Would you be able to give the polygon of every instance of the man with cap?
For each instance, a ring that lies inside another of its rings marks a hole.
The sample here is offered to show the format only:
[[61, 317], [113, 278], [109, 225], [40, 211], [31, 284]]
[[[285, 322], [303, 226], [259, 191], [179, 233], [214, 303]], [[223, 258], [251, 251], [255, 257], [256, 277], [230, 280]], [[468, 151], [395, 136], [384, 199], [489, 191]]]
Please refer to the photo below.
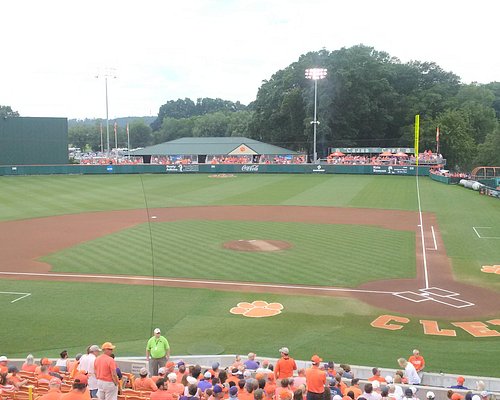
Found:
[[47, 393], [42, 396], [37, 398], [37, 400], [60, 400], [61, 396], [62, 396], [61, 387], [61, 380], [57, 378], [53, 377], [49, 382], [49, 389]]
[[100, 400], [117, 400], [119, 384], [119, 380], [116, 372], [117, 366], [114, 360], [111, 356], [115, 347], [111, 342], [105, 342], [101, 347], [103, 354], [96, 358], [94, 365], [95, 374], [96, 374], [98, 390], [97, 395]]
[[[155, 384], [159, 379], [163, 379], [167, 381], [167, 374], [165, 366], [158, 369], [158, 375], [156, 376], [152, 376], [151, 378]], [[168, 381], [167, 384], [168, 386]]]
[[79, 373], [75, 376], [71, 391], [61, 396], [61, 400], [88, 400], [88, 395], [86, 391], [88, 380], [87, 376], [81, 373]]
[[453, 386], [449, 387], [452, 389], [458, 389], [465, 390], [469, 390], [468, 388], [463, 385], [465, 381], [465, 378], [461, 376], [457, 377], [457, 384]]
[[88, 382], [88, 386], [90, 393], [91, 398], [97, 398], [97, 379], [95, 373], [94, 367], [94, 363], [101, 350], [97, 345], [91, 345], [88, 349], [87, 354], [83, 355], [80, 359], [79, 370], [87, 374]]
[[8, 371], [8, 365], [7, 365], [9, 360], [8, 359], [6, 356], [2, 355], [1, 357], [0, 355], [0, 373], [2, 374], [6, 374]]
[[429, 390], [426, 394], [426, 399], [429, 400], [433, 400], [435, 399], [435, 395], [434, 392], [430, 391]]
[[202, 391], [200, 392], [205, 392], [207, 388], [212, 388], [212, 382], [211, 384], [212, 376], [212, 375], [210, 371], [206, 371], [203, 376], [201, 380], [199, 380], [198, 384], [198, 388]]
[[135, 379], [133, 383], [133, 389], [137, 391], [146, 391], [153, 392], [158, 390], [158, 388], [156, 384], [153, 380], [153, 379], [148, 377], [148, 370], [144, 367], [142, 367], [139, 372], [139, 378]]
[[425, 365], [425, 359], [421, 356], [419, 351], [418, 349], [414, 349], [413, 351], [413, 355], [409, 357], [408, 361], [412, 364], [413, 364], [417, 372], [418, 373], [424, 369]]
[[326, 382], [326, 373], [319, 368], [320, 364], [323, 360], [317, 355], [311, 356], [312, 366], [306, 370], [307, 397], [307, 400], [322, 400], [325, 388]]
[[238, 387], [236, 386], [231, 386], [229, 390], [229, 398], [232, 400], [237, 400], [238, 398]]
[[297, 366], [295, 360], [289, 356], [289, 350], [287, 347], [283, 347], [278, 351], [281, 353], [281, 357], [276, 363], [274, 371], [276, 379], [280, 379], [293, 377], [294, 370], [297, 370]]
[[254, 370], [254, 371], [259, 368], [259, 363], [255, 360], [256, 356], [256, 354], [252, 352], [250, 352], [247, 357], [247, 359], [244, 363], [245, 368], [248, 370]]
[[170, 357], [170, 348], [168, 340], [163, 336], [161, 334], [161, 330], [158, 328], [154, 328], [154, 335], [148, 340], [146, 348], [146, 359], [149, 363], [149, 371], [152, 377], [158, 374], [158, 369], [166, 364]]
[[167, 375], [168, 383], [168, 392], [181, 396], [184, 392], [184, 385], [181, 383], [177, 383], [177, 374], [173, 372]]

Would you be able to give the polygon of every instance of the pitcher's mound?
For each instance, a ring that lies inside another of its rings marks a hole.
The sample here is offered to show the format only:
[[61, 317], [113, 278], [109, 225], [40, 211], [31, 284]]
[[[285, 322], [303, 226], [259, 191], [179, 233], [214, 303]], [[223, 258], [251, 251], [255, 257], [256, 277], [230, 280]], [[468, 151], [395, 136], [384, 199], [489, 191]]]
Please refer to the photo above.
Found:
[[278, 251], [287, 249], [292, 247], [292, 244], [288, 242], [275, 240], [237, 240], [224, 243], [223, 246], [224, 248], [237, 251], [258, 252], [263, 252]]

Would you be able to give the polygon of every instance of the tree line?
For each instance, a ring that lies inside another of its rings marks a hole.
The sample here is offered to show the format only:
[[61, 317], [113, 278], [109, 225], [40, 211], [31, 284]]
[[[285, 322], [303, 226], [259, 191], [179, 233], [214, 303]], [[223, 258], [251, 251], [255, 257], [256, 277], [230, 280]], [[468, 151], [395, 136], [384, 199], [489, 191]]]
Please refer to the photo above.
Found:
[[[188, 98], [168, 101], [160, 107], [158, 117], [149, 125], [142, 120], [135, 120], [130, 125], [131, 148], [140, 147], [184, 137], [220, 136], [244, 136], [280, 146], [312, 154], [313, 138], [314, 82], [305, 78], [305, 69], [313, 67], [327, 68], [328, 72], [326, 79], [318, 81], [317, 119], [320, 123], [317, 128], [318, 157], [325, 157], [329, 147], [413, 147], [414, 117], [420, 113], [421, 129], [420, 149], [436, 150], [436, 127], [440, 128], [440, 152], [448, 161], [448, 169], [469, 170], [476, 165], [500, 165], [500, 82], [463, 84], [458, 76], [431, 62], [410, 61], [404, 64], [397, 58], [368, 46], [360, 45], [332, 51], [322, 50], [301, 55], [298, 60], [274, 74], [259, 87], [255, 101], [248, 105], [221, 99], [201, 98], [194, 101]], [[99, 120], [92, 125], [78, 124], [69, 128], [69, 142], [78, 147], [100, 149]], [[124, 127], [118, 127], [119, 147], [126, 147], [126, 135]], [[111, 126], [110, 140], [114, 145], [114, 133]]]

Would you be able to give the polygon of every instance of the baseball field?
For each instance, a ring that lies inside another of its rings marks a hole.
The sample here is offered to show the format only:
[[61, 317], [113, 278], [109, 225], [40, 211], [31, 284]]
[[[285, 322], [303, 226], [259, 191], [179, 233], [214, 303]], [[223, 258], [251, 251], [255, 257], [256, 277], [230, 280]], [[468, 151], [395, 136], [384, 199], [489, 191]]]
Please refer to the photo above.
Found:
[[116, 355], [143, 355], [146, 341], [157, 325], [171, 342], [173, 354], [244, 354], [254, 350], [259, 356], [277, 357], [279, 348], [286, 345], [296, 359], [307, 359], [314, 353], [338, 363], [396, 368], [398, 357], [408, 357], [416, 347], [427, 360], [426, 370], [500, 377], [500, 370], [490, 361], [500, 359], [500, 201], [460, 187], [441, 184], [424, 177], [333, 175], [256, 175], [214, 176], [195, 174], [189, 175], [34, 176], [0, 177], [0, 306], [2, 310], [2, 335], [0, 352], [10, 357], [55, 356], [65, 348], [73, 356], [90, 344], [111, 341], [117, 345]]

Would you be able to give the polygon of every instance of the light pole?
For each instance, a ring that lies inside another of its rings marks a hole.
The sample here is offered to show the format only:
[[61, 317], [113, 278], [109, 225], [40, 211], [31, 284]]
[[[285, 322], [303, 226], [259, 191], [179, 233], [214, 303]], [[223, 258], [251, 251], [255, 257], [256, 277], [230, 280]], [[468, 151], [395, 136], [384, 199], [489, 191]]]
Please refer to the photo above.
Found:
[[102, 74], [98, 75], [96, 75], [96, 78], [100, 78], [103, 77], [105, 81], [105, 90], [106, 112], [106, 137], [107, 145], [106, 152], [107, 158], [109, 158], [110, 152], [110, 145], [109, 128], [109, 124], [108, 101], [108, 78], [112, 78], [115, 79], [116, 77], [114, 68], [107, 68]]
[[313, 158], [314, 163], [317, 163], [317, 125], [320, 123], [317, 120], [317, 81], [326, 77], [327, 73], [327, 69], [323, 68], [312, 68], [305, 70], [305, 78], [314, 80], [314, 120], [310, 123], [313, 124], [313, 150], [314, 151]]

